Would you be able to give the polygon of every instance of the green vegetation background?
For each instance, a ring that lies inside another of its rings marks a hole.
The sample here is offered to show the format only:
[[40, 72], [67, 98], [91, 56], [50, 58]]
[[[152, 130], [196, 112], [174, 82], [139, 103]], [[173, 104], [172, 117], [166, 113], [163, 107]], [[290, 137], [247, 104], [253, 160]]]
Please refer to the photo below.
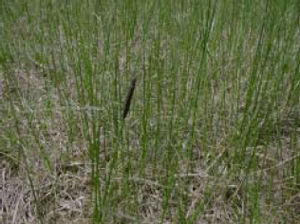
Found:
[[[167, 1], [151, 0], [79, 1], [34, 0], [30, 1], [0, 1], [0, 89], [1, 116], [0, 133], [0, 157], [2, 172], [1, 222], [6, 223], [298, 223], [300, 211], [299, 103], [300, 81], [299, 63], [300, 59], [299, 1], [269, 0], [252, 1], [242, 0], [211, 0]], [[132, 78], [138, 79], [127, 119], [122, 119], [124, 101]]]

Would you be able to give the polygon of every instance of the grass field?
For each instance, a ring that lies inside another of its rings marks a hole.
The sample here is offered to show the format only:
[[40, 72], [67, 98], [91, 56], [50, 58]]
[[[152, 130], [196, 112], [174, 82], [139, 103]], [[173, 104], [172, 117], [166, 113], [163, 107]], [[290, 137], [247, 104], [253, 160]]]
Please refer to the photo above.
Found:
[[[299, 111], [300, 75], [300, 0], [223, 0], [203, 0], [169, 1], [149, 0], [81, 1], [55, 0], [7, 1], [0, 2], [0, 164], [1, 168], [0, 189], [0, 223], [234, 223], [300, 223], [300, 115]], [[128, 116], [123, 120], [124, 103], [131, 81], [135, 77], [136, 84]]]

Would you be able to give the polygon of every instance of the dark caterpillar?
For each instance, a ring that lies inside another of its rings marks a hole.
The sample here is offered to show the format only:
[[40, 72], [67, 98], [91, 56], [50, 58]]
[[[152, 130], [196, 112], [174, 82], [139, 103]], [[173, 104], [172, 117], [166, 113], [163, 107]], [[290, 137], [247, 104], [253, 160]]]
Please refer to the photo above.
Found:
[[129, 110], [131, 101], [135, 87], [136, 82], [136, 78], [135, 78], [131, 80], [131, 83], [130, 88], [127, 94], [126, 99], [124, 103], [124, 106], [123, 119], [125, 119], [127, 114]]

